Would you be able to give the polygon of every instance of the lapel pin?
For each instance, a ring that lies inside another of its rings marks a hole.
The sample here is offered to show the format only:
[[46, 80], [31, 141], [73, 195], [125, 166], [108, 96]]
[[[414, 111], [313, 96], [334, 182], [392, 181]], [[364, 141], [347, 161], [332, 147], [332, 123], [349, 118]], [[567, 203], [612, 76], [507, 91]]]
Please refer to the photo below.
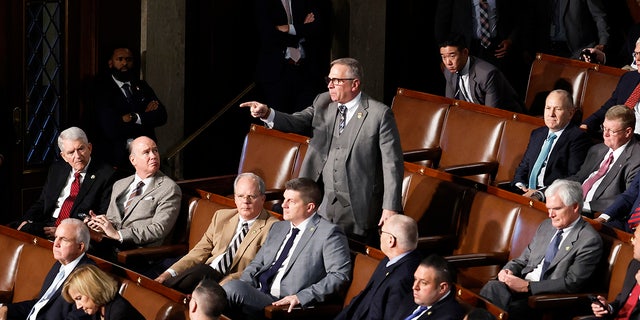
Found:
[[357, 112], [357, 118], [360, 119], [361, 119], [363, 115], [360, 111], [358, 114]]
[[568, 251], [572, 248], [570, 246], [566, 246], [565, 249], [567, 251]]
[[91, 175], [90, 179], [95, 179], [95, 175]]

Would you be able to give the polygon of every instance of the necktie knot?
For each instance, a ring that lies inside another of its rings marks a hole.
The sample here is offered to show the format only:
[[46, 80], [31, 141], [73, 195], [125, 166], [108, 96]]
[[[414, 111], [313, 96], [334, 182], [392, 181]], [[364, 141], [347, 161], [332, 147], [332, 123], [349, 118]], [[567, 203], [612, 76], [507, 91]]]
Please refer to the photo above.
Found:
[[552, 142], [557, 136], [556, 137], [555, 133], [552, 133], [548, 136], [547, 141]]

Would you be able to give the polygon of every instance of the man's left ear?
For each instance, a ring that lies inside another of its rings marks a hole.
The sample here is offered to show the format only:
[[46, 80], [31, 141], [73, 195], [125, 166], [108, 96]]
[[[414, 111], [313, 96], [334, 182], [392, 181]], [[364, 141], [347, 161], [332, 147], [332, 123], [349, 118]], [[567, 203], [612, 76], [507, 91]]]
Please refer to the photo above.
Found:
[[315, 211], [316, 211], [316, 204], [312, 202], [311, 202], [307, 204], [307, 211], [311, 213]]

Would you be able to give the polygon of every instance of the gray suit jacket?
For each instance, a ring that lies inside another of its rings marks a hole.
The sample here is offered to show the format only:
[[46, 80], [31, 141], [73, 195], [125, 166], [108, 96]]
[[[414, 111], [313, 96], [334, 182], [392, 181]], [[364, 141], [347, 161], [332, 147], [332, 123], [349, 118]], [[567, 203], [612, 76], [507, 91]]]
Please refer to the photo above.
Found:
[[[558, 252], [546, 271], [547, 279], [538, 281], [531, 281], [530, 286], [532, 295], [544, 293], [572, 293], [584, 289], [595, 271], [603, 251], [603, 246], [601, 237], [589, 223], [580, 218], [573, 229], [564, 239]], [[539, 226], [531, 242], [519, 257], [508, 262], [503, 269], [509, 269], [516, 275], [523, 278], [528, 273], [534, 270], [544, 258], [546, 250], [557, 229], [551, 223], [551, 219], [546, 219]]]
[[[356, 132], [355, 136], [350, 137], [349, 145], [350, 153], [345, 162], [333, 165], [343, 165], [347, 175], [350, 203], [357, 225], [366, 230], [376, 227], [383, 209], [402, 211], [401, 192], [404, 167], [399, 135], [394, 117], [390, 108], [362, 93], [360, 104], [348, 126], [357, 125], [351, 132]], [[313, 135], [300, 172], [300, 177], [308, 177], [318, 182], [326, 162], [333, 160], [328, 158], [336, 121], [338, 103], [332, 101], [328, 92], [317, 96], [312, 106], [291, 115], [279, 112], [275, 113], [274, 128], [279, 130], [298, 133], [313, 130]], [[323, 177], [325, 184], [333, 184], [332, 177]]]
[[146, 246], [157, 246], [162, 244], [166, 236], [171, 232], [179, 214], [181, 202], [181, 189], [176, 183], [162, 172], [158, 170], [152, 184], [147, 187], [144, 193], [134, 199], [127, 212], [123, 212], [123, 198], [128, 196], [127, 190], [134, 180], [134, 175], [121, 179], [114, 183], [110, 202], [106, 217], [121, 234], [125, 245]]
[[[291, 255], [280, 284], [280, 298], [289, 295], [296, 295], [303, 307], [319, 302], [323, 302], [340, 297], [349, 285], [352, 268], [348, 243], [346, 237], [340, 228], [315, 213]], [[291, 228], [291, 223], [286, 220], [274, 223], [263, 245], [251, 263], [245, 269], [240, 280], [249, 283], [255, 288], [259, 287], [258, 276], [268, 269], [276, 259], [278, 252]]]
[[[630, 184], [640, 168], [640, 142], [634, 135], [626, 148], [611, 166], [609, 170], [596, 190], [592, 199], [589, 203], [592, 212], [602, 212], [613, 203], [618, 195], [625, 191]], [[573, 180], [583, 183], [587, 180], [590, 174], [597, 171], [609, 149], [605, 144], [601, 143], [591, 147], [579, 172], [567, 179]]]
[[[491, 64], [481, 59], [470, 56], [469, 69], [469, 86], [472, 99], [478, 104], [518, 112], [523, 112], [522, 103], [516, 92], [500, 70]], [[445, 96], [451, 98], [455, 98], [457, 85], [457, 74], [451, 72], [445, 68], [443, 71], [446, 82]]]

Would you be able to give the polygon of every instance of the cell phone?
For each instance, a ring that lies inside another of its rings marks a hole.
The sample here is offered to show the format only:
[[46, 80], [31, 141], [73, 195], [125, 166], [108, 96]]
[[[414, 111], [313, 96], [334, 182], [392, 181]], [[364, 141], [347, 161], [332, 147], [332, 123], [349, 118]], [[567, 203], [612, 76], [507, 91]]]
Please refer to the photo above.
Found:
[[605, 305], [596, 297], [598, 296], [593, 295], [589, 295], [588, 297], [592, 303], [595, 303], [599, 305], [606, 310], [607, 309]]
[[79, 213], [77, 214], [78, 218], [78, 219], [83, 220], [87, 217], [88, 217], [88, 214], [84, 212]]

